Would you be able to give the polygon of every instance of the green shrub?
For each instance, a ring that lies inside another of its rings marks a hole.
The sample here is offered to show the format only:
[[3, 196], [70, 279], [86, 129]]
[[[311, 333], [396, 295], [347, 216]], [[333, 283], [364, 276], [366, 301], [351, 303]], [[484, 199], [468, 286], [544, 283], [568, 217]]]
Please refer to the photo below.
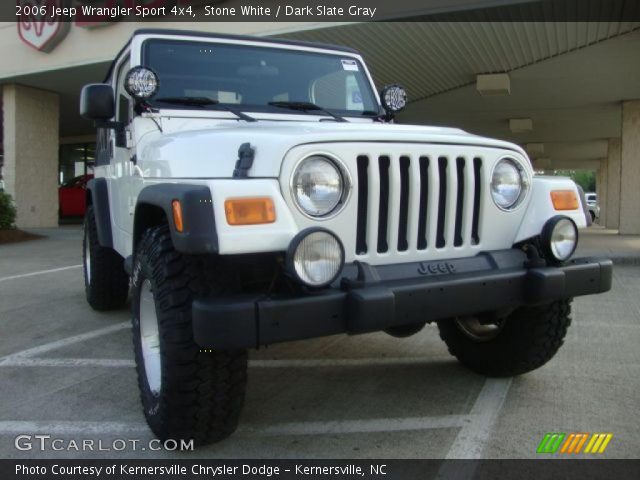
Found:
[[16, 215], [16, 209], [13, 203], [12, 199], [10, 195], [0, 190], [0, 229], [7, 229], [14, 228], [14, 226]]

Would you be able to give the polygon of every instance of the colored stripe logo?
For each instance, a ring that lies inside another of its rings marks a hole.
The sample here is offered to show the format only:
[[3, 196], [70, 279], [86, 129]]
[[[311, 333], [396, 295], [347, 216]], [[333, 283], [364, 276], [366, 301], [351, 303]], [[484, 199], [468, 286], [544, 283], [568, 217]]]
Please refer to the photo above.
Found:
[[604, 453], [613, 436], [613, 433], [560, 433], [553, 432], [545, 434], [537, 449], [537, 454], [553, 454], [557, 453], [564, 454], [577, 454], [581, 453], [590, 454], [600, 454]]

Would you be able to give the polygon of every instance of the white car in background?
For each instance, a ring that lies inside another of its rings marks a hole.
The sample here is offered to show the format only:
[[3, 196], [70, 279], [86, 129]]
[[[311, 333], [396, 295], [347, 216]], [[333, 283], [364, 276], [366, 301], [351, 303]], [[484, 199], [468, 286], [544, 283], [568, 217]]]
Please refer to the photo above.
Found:
[[600, 209], [596, 193], [586, 193], [585, 195], [588, 209], [590, 216], [591, 214], [592, 221], [594, 221], [600, 217]]

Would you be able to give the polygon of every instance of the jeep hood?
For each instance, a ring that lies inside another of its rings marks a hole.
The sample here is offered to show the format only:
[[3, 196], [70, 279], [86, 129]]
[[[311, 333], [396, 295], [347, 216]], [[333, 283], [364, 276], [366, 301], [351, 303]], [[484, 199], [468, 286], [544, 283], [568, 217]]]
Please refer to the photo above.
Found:
[[373, 123], [293, 122], [258, 121], [254, 123], [228, 122], [207, 125], [205, 121], [179, 118], [170, 119], [162, 118], [162, 134], [156, 129], [142, 137], [138, 146], [138, 160], [145, 177], [168, 178], [231, 178], [238, 155], [238, 148], [245, 143], [250, 143], [255, 150], [255, 159], [248, 177], [275, 178], [279, 176], [282, 160], [290, 149], [298, 145], [352, 142], [373, 143], [377, 142], [450, 144], [471, 145], [508, 149], [527, 156], [519, 146], [510, 143], [469, 134], [461, 130], [449, 128]]

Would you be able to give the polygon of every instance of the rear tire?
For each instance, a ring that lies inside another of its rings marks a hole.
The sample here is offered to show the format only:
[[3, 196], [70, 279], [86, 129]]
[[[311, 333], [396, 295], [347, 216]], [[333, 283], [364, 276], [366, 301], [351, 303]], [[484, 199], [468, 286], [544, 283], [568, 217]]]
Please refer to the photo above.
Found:
[[132, 319], [134, 350], [138, 380], [145, 417], [152, 431], [161, 440], [173, 439], [192, 440], [198, 445], [220, 441], [234, 432], [237, 427], [244, 401], [247, 378], [247, 350], [203, 352], [193, 339], [191, 304], [194, 296], [214, 295], [222, 291], [223, 279], [215, 280], [216, 269], [207, 258], [182, 255], [174, 250], [168, 226], [150, 228], [143, 236], [136, 251], [132, 282]]
[[97, 228], [93, 206], [89, 205], [85, 215], [83, 243], [83, 267], [86, 298], [92, 309], [100, 311], [118, 309], [123, 307], [127, 301], [129, 290], [129, 278], [124, 268], [124, 259], [112, 248], [101, 246], [98, 239]]
[[441, 339], [447, 344], [450, 353], [456, 357], [463, 365], [476, 372], [487, 376], [506, 377], [527, 373], [540, 367], [549, 361], [557, 352], [563, 343], [567, 330], [571, 323], [571, 300], [562, 300], [545, 305], [533, 307], [522, 307], [513, 312], [494, 328], [472, 329], [472, 325], [486, 326], [479, 323], [476, 318], [442, 320], [438, 322]]

